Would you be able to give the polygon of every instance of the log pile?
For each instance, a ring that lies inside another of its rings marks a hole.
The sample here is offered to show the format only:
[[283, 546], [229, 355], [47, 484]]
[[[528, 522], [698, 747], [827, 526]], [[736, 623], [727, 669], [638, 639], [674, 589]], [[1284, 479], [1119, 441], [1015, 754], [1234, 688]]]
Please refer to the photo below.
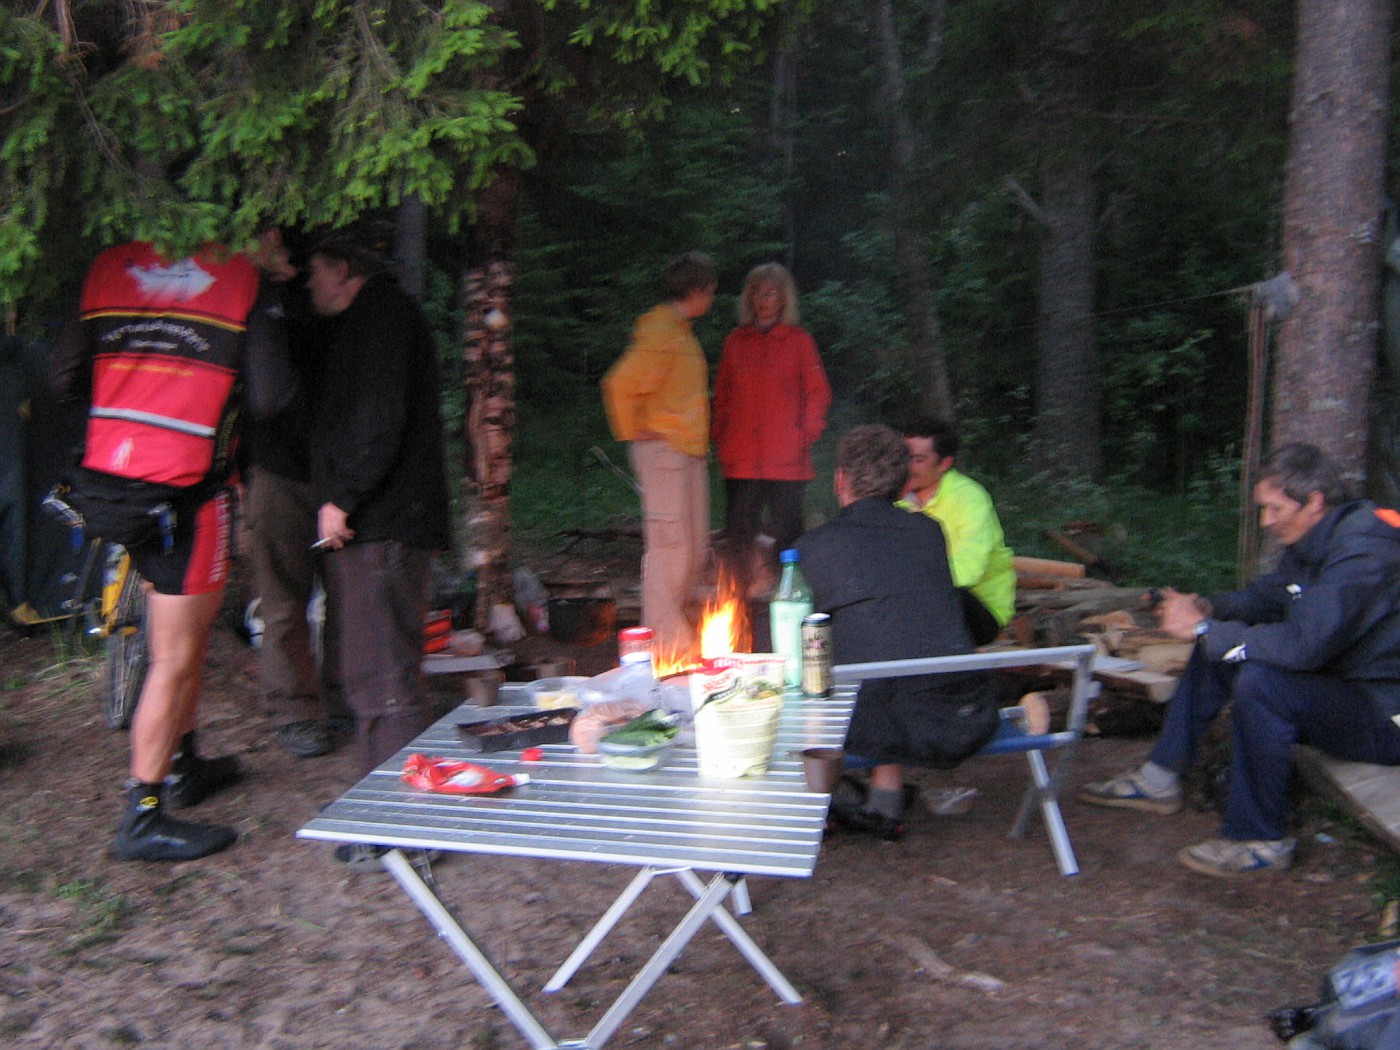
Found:
[[[1088, 575], [1083, 564], [1017, 556], [1014, 561], [1018, 579], [1016, 616], [1008, 630], [1015, 645], [1047, 647], [1090, 642], [1100, 650], [1095, 677], [1102, 691], [1091, 707], [1090, 733], [1116, 734], [1150, 732], [1160, 725], [1161, 707], [1169, 698], [1190, 654], [1192, 644], [1174, 639], [1157, 629], [1140, 588], [1127, 588]], [[1049, 676], [1044, 694], [1053, 712], [1067, 703], [1054, 674]]]

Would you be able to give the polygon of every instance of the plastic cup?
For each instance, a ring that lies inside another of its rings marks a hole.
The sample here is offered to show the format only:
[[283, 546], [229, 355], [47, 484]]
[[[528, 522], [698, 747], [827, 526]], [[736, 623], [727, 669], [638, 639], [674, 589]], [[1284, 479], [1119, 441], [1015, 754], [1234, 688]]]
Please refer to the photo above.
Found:
[[466, 679], [466, 690], [468, 701], [477, 706], [484, 707], [494, 706], [498, 703], [499, 691], [504, 675], [500, 670], [470, 674]]
[[843, 771], [845, 752], [839, 748], [808, 748], [801, 752], [806, 782], [808, 790], [815, 793], [830, 794]]

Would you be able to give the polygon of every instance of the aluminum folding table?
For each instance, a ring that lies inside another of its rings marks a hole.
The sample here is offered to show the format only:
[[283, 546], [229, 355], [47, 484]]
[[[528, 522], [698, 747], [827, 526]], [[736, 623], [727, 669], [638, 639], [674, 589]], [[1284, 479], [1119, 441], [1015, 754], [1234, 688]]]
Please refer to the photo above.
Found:
[[[519, 752], [473, 753], [463, 748], [455, 725], [524, 712], [508, 706], [485, 709], [464, 705], [440, 720], [297, 832], [302, 839], [388, 845], [384, 865], [535, 1050], [563, 1047], [599, 1050], [704, 924], [712, 920], [784, 1002], [798, 1003], [801, 996], [723, 904], [732, 897], [737, 915], [748, 913], [747, 874], [805, 878], [813, 873], [825, 825], [829, 795], [807, 792], [798, 751], [807, 747], [840, 747], [854, 707], [851, 696], [813, 702], [788, 694], [769, 772], [761, 776], [731, 779], [700, 777], [693, 748], [675, 746], [661, 769], [646, 773], [616, 773], [568, 745], [545, 745], [541, 762], [524, 763]], [[543, 988], [548, 992], [561, 990], [655, 877], [673, 875], [695, 898], [695, 903], [584, 1039], [559, 1042], [543, 1026], [401, 852], [410, 848], [634, 865], [641, 869]], [[494, 796], [456, 796], [417, 791], [400, 780], [405, 758], [413, 752], [483, 763], [502, 773], [529, 773], [530, 783]], [[507, 701], [522, 694], [507, 687], [502, 694]], [[696, 872], [711, 873], [707, 883]]]

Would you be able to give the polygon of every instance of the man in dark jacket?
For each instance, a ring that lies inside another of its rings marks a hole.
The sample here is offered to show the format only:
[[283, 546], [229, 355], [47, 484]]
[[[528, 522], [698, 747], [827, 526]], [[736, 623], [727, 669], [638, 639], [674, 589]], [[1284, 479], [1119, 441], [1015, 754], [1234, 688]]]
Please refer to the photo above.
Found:
[[[815, 609], [832, 615], [834, 663], [841, 664], [968, 654], [974, 648], [951, 576], [943, 535], [936, 521], [895, 507], [908, 473], [908, 452], [899, 434], [881, 425], [860, 425], [844, 434], [838, 446], [834, 486], [841, 511], [835, 519], [806, 533], [798, 542], [802, 571], [813, 591]], [[846, 743], [847, 752], [873, 763], [869, 795], [862, 806], [835, 794], [832, 813], [839, 823], [892, 841], [902, 835], [903, 763], [949, 768], [982, 746], [995, 730], [998, 715], [995, 694], [982, 674], [916, 676], [866, 681], [861, 687]]]
[[312, 250], [308, 283], [314, 311], [329, 320], [325, 335], [326, 355], [311, 438], [311, 481], [318, 505], [318, 529], [339, 604], [342, 685], [355, 716], [359, 769], [365, 774], [395, 753], [431, 722], [430, 707], [421, 680], [422, 631], [434, 552], [449, 547], [450, 530], [435, 348], [424, 314], [388, 272], [390, 233], [375, 226], [359, 225], [336, 231], [318, 241]]
[[1182, 849], [1177, 858], [1188, 868], [1214, 876], [1283, 870], [1291, 865], [1296, 842], [1286, 835], [1288, 786], [1295, 743], [1306, 743], [1340, 759], [1392, 765], [1400, 760], [1400, 605], [1400, 516], [1362, 500], [1348, 500], [1337, 468], [1318, 448], [1294, 443], [1278, 449], [1261, 468], [1254, 494], [1264, 528], [1285, 548], [1278, 567], [1241, 590], [1208, 599], [1167, 590], [1157, 611], [1163, 631], [1197, 645], [1170, 704], [1162, 737], [1142, 767], [1081, 790], [1080, 799], [1091, 804], [1169, 814], [1182, 808], [1181, 776], [1191, 767], [1199, 739], [1228, 702], [1232, 704], [1232, 767], [1221, 838]]
[[[288, 354], [299, 381], [296, 393], [286, 409], [247, 427], [244, 502], [262, 631], [259, 658], [262, 696], [279, 744], [291, 755], [304, 759], [328, 754], [337, 747], [339, 733], [353, 721], [341, 693], [337, 636], [337, 602], [324, 594], [333, 586], [322, 568], [325, 556], [316, 549], [318, 505], [311, 487], [309, 446], [314, 400], [323, 385], [320, 378], [320, 341], [325, 323], [311, 316], [306, 294], [280, 230], [273, 228], [262, 235], [266, 282], [277, 297], [287, 330]], [[323, 591], [322, 615], [317, 623], [311, 608], [318, 582]]]

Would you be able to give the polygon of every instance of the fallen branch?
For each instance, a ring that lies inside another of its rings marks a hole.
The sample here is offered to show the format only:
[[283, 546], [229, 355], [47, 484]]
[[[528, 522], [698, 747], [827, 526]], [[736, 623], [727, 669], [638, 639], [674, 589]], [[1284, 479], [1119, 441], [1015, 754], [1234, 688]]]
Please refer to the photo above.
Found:
[[943, 960], [934, 949], [921, 939], [910, 936], [898, 938], [897, 942], [919, 967], [936, 980], [971, 988], [991, 994], [997, 994], [1007, 987], [1005, 982], [986, 974], [973, 971], [959, 971]]

